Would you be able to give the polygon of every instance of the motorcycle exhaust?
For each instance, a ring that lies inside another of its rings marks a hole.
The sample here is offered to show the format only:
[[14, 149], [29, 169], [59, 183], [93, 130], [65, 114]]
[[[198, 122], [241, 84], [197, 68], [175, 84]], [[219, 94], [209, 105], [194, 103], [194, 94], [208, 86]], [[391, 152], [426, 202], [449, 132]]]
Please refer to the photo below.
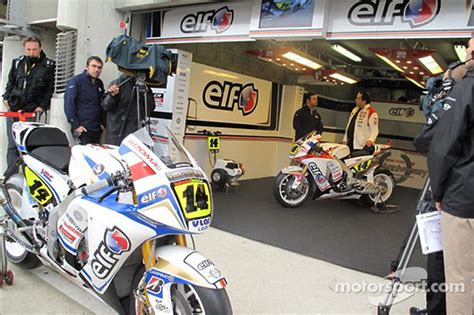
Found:
[[2, 179], [1, 183], [0, 181], [0, 186], [2, 195], [0, 198], [0, 203], [3, 208], [7, 214], [13, 221], [18, 227], [26, 227], [26, 224], [22, 221], [21, 217], [15, 209], [11, 203], [11, 201], [8, 193], [5, 188], [5, 186]]

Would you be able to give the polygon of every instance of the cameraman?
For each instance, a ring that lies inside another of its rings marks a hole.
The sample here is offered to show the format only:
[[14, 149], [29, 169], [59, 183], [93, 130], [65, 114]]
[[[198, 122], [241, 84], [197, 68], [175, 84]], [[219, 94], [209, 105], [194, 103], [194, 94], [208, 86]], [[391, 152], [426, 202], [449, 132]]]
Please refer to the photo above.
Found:
[[[447, 288], [446, 301], [448, 314], [472, 314], [474, 310], [473, 305], [474, 251], [474, 96], [474, 60], [470, 59], [466, 64], [469, 69], [465, 77], [454, 86], [444, 104], [442, 113], [436, 125], [428, 156], [428, 164], [431, 181], [431, 186], [437, 210], [441, 212], [441, 227]], [[474, 48], [474, 39], [470, 39], [466, 55], [470, 57]], [[464, 288], [458, 292], [453, 289], [459, 287], [460, 283]]]
[[[143, 88], [136, 85], [136, 78], [125, 75], [121, 75], [118, 79], [114, 80], [110, 85], [101, 103], [101, 105], [107, 116], [106, 131], [106, 144], [120, 145], [121, 141], [128, 135], [141, 128], [138, 122], [138, 118], [141, 121], [149, 117], [150, 113], [154, 110], [155, 106], [154, 97], [151, 89], [145, 86], [146, 92], [146, 96], [140, 92], [138, 108], [135, 88]], [[147, 108], [145, 108], [145, 101], [144, 97], [146, 97]]]

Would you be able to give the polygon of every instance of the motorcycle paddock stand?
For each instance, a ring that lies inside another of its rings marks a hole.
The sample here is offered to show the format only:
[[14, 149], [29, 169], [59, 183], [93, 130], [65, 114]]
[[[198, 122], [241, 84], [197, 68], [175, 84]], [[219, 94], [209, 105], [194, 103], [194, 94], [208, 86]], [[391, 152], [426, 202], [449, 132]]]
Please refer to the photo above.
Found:
[[376, 213], [394, 213], [400, 211], [400, 206], [396, 205], [388, 205], [383, 202], [379, 204], [379, 200], [381, 195], [381, 192], [379, 192], [375, 200], [374, 204], [370, 209], [371, 212]]

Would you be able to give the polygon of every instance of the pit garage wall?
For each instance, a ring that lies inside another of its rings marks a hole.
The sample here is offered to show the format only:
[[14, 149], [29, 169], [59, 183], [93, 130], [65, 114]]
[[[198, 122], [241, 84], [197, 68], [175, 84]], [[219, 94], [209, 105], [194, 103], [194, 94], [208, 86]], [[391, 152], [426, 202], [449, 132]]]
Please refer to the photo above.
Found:
[[[206, 172], [210, 175], [211, 169], [207, 144], [207, 138], [198, 134], [199, 130], [218, 130], [222, 132], [220, 147], [218, 158], [226, 158], [236, 160], [244, 164], [246, 173], [243, 178], [248, 179], [275, 176], [281, 168], [289, 163], [288, 154], [294, 135], [292, 124], [293, 115], [302, 102], [303, 88], [295, 86], [288, 86], [278, 85], [268, 81], [216, 68], [193, 63], [191, 78], [190, 97], [197, 101], [189, 105], [185, 145], [199, 162]], [[244, 86], [250, 84], [258, 91], [258, 102], [252, 112], [245, 115], [236, 103], [232, 111], [212, 108], [204, 104], [206, 96], [204, 90], [206, 85], [208, 94], [212, 86], [208, 86], [210, 82], [227, 82], [227, 86], [234, 84]], [[273, 113], [276, 117], [273, 126], [270, 117]], [[204, 74], [209, 71], [218, 75]], [[267, 123], [258, 123], [263, 120]]]

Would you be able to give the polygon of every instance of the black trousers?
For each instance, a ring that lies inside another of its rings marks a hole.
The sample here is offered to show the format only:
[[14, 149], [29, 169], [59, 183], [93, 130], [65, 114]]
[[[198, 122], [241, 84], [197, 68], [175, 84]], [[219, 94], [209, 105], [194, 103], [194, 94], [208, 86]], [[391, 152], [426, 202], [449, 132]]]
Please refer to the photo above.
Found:
[[84, 145], [85, 144], [97, 144], [100, 142], [100, 138], [102, 131], [100, 130], [96, 131], [92, 131], [88, 130], [87, 132], [83, 132], [79, 137], [79, 140], [80, 144]]
[[[443, 257], [443, 252], [442, 251], [434, 253], [428, 255], [427, 264], [427, 271], [428, 275], [426, 299], [427, 303], [427, 310], [428, 314], [439, 315], [446, 315], [446, 296], [445, 292], [440, 292], [439, 289], [440, 284], [445, 283], [445, 279]], [[438, 284], [434, 286], [435, 292], [432, 292], [433, 284]]]

